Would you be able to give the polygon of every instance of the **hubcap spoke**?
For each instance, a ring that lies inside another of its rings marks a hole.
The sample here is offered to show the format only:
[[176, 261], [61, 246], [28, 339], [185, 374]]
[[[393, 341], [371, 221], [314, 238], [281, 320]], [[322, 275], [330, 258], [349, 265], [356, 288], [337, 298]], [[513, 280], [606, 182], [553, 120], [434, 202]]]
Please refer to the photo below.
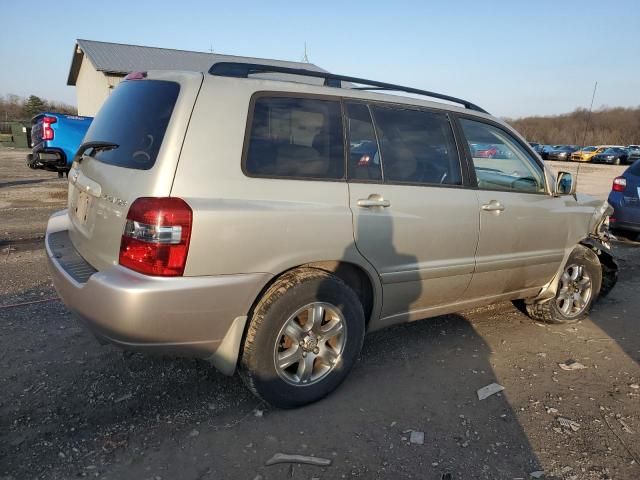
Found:
[[282, 369], [286, 369], [293, 364], [300, 361], [303, 357], [302, 356], [302, 349], [296, 344], [286, 350], [279, 353], [278, 356], [278, 367]]
[[287, 323], [284, 332], [284, 334], [293, 340], [297, 343], [301, 341], [304, 337], [305, 333], [301, 326], [293, 319]]
[[580, 266], [574, 266], [572, 272], [570, 276], [571, 280], [576, 281], [581, 275], [582, 267]]
[[566, 315], [570, 314], [570, 313], [573, 303], [572, 301], [568, 299], [564, 299], [564, 300], [563, 304], [561, 308], [562, 312]]
[[330, 345], [326, 344], [321, 350], [318, 356], [326, 366], [333, 366], [336, 362], [338, 355]]
[[591, 281], [588, 277], [584, 277], [578, 281], [577, 284], [579, 288], [583, 289], [588, 286], [590, 285]]
[[339, 319], [335, 319], [328, 324], [320, 331], [324, 339], [329, 339], [337, 335], [343, 331], [343, 322]]
[[307, 383], [311, 378], [313, 371], [313, 367], [314, 363], [315, 355], [311, 354], [307, 354], [298, 364], [297, 375], [301, 383]]
[[314, 305], [309, 311], [309, 324], [305, 325], [307, 331], [311, 330], [317, 332], [320, 330], [320, 327], [324, 318], [325, 308], [321, 305]]

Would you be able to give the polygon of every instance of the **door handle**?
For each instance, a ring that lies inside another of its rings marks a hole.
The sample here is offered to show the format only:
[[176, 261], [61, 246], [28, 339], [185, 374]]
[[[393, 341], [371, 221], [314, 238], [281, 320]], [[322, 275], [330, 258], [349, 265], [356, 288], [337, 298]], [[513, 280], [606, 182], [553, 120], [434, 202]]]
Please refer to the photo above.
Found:
[[377, 194], [372, 194], [366, 199], [361, 199], [357, 200], [357, 205], [364, 208], [381, 207], [385, 208], [390, 206], [391, 204], [389, 200], [385, 200], [381, 195]]
[[481, 205], [481, 209], [484, 211], [493, 212], [497, 212], [498, 213], [504, 211], [505, 209], [504, 205], [503, 205], [498, 201], [492, 200], [487, 204]]

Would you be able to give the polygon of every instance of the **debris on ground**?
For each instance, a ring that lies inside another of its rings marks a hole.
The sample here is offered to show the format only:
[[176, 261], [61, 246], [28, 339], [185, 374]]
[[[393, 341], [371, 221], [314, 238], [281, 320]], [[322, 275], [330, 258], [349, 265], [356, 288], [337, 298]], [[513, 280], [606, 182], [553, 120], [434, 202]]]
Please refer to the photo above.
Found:
[[114, 400], [114, 403], [119, 403], [123, 401], [131, 399], [133, 397], [132, 393], [128, 393]]
[[618, 422], [620, 423], [622, 427], [625, 432], [630, 434], [634, 434], [634, 432], [631, 428], [625, 421], [620, 418], [617, 418]]
[[538, 479], [543, 477], [544, 475], [544, 471], [534, 471], [529, 474], [530, 477], [533, 478]]
[[319, 466], [330, 466], [332, 462], [331, 459], [294, 454], [290, 454], [276, 453], [268, 460], [265, 463], [266, 466], [269, 466], [282, 463], [292, 463], [305, 464]]
[[260, 409], [255, 409], [253, 413], [254, 416], [259, 418], [263, 417], [264, 413], [264, 411]]
[[418, 431], [411, 431], [409, 440], [411, 444], [423, 445], [424, 443], [424, 432]]
[[575, 360], [571, 359], [565, 362], [561, 363], [558, 364], [560, 368], [566, 371], [570, 371], [577, 370], [585, 369], [589, 368]]
[[557, 419], [561, 426], [565, 428], [570, 429], [575, 432], [579, 430], [580, 429], [580, 425], [576, 422], [567, 418], [563, 417], [557, 417]]
[[546, 413], [550, 414], [554, 414], [559, 412], [558, 409], [551, 407], [545, 407], [546, 411]]
[[500, 392], [504, 390], [504, 387], [496, 383], [493, 383], [488, 385], [477, 390], [477, 395], [479, 400], [483, 400], [490, 396]]

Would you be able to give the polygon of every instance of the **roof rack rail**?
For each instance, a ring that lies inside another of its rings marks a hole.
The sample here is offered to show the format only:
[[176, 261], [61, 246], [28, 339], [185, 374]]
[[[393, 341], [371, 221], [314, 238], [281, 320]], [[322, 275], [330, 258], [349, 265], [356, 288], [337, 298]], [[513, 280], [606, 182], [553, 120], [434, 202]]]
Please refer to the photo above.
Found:
[[353, 88], [359, 90], [374, 90], [399, 91], [426, 96], [462, 105], [467, 109], [473, 110], [484, 113], [489, 113], [480, 107], [466, 100], [443, 94], [387, 83], [359, 78], [300, 68], [293, 68], [262, 64], [234, 62], [220, 62], [212, 65], [208, 72], [210, 75], [240, 78], [248, 78], [251, 74], [268, 73], [280, 73], [324, 79], [324, 86], [342, 88], [342, 81], [366, 86]]

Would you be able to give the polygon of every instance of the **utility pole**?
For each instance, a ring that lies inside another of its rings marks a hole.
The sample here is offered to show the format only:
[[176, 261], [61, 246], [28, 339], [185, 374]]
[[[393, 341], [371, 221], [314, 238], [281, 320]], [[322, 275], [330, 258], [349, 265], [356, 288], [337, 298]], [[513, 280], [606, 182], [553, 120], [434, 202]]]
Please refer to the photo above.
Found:
[[587, 133], [593, 106], [594, 100], [598, 83], [596, 80], [594, 87], [591, 102], [590, 108], [588, 112], [587, 121], [586, 119], [585, 129], [583, 137], [582, 147], [586, 146], [585, 145], [586, 137]]
[[302, 58], [302, 62], [306, 63], [310, 63], [308, 58], [307, 51], [307, 44], [305, 40], [304, 45], [304, 53]]

